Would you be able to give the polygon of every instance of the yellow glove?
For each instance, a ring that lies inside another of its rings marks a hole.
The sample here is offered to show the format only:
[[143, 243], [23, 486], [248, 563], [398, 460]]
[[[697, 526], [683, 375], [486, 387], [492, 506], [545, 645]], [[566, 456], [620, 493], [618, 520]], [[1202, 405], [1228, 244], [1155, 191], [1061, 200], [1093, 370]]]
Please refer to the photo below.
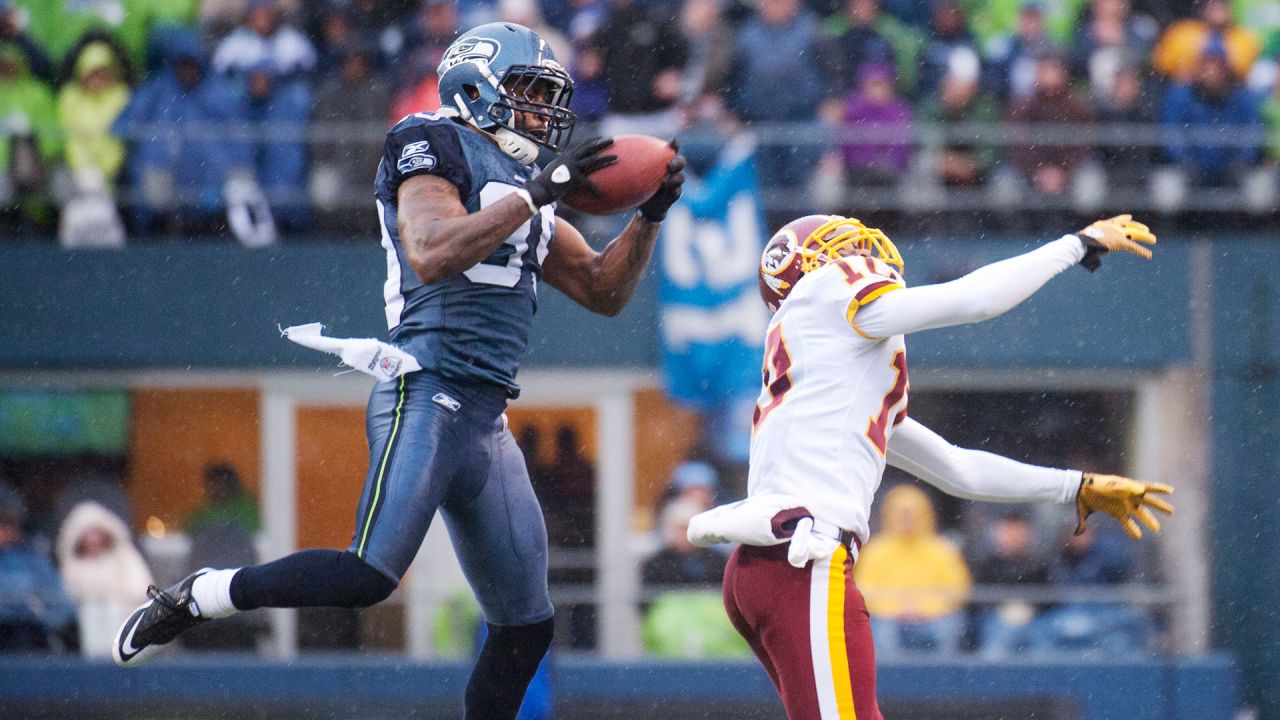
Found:
[[1145, 259], [1151, 259], [1152, 255], [1151, 250], [1145, 246], [1157, 243], [1157, 238], [1146, 225], [1133, 220], [1131, 215], [1125, 214], [1095, 222], [1076, 234], [1086, 246], [1086, 254], [1081, 264], [1091, 271], [1097, 270], [1101, 263], [1100, 257], [1110, 251], [1122, 251], [1134, 254]]
[[1159, 483], [1143, 483], [1120, 476], [1084, 473], [1076, 501], [1078, 522], [1075, 535], [1082, 534], [1086, 528], [1086, 518], [1095, 511], [1101, 511], [1115, 518], [1133, 539], [1140, 539], [1142, 534], [1135, 517], [1154, 532], [1159, 532], [1160, 524], [1149, 508], [1172, 515], [1174, 511], [1173, 506], [1152, 494], [1166, 495], [1173, 492], [1173, 487]]

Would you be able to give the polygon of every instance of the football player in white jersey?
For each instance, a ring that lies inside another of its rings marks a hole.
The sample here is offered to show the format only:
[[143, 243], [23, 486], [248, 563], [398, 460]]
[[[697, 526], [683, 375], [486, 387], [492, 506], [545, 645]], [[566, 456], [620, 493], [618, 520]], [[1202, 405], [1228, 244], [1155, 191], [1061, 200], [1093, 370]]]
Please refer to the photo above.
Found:
[[894, 465], [960, 498], [1014, 502], [1040, 500], [1076, 504], [1080, 533], [1089, 514], [1098, 510], [1114, 516], [1134, 539], [1142, 536], [1137, 520], [1155, 532], [1160, 526], [1149, 507], [1170, 514], [1174, 508], [1155, 495], [1173, 492], [1171, 487], [1114, 476], [1028, 465], [985, 452], [958, 448], [907, 416], [909, 386], [904, 334], [994, 318], [1022, 302], [1056, 275], [1078, 263], [1094, 271], [1106, 252], [1123, 251], [1150, 259], [1154, 234], [1127, 215], [1100, 221], [1025, 254], [989, 265], [951, 282], [908, 288], [903, 279], [903, 259], [886, 234], [851, 218], [813, 214], [789, 223], [770, 239], [760, 262], [760, 291], [774, 315], [768, 327], [761, 392], [754, 415], [747, 500], [707, 511], [690, 523], [689, 538], [699, 546], [729, 541], [741, 543], [726, 568], [724, 587], [726, 610], [773, 680], [791, 720], [880, 720], [875, 694], [874, 652], [865, 604], [853, 581], [853, 567], [861, 542], [867, 538], [870, 508], [886, 464]]

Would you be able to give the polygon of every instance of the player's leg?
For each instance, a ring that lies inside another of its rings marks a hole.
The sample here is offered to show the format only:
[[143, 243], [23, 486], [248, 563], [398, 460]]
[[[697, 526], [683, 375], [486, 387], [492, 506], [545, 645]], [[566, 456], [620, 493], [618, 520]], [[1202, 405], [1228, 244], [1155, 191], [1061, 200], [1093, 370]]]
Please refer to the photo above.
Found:
[[262, 565], [226, 570], [199, 570], [164, 592], [149, 591], [151, 599], [131, 614], [118, 633], [114, 650], [117, 663], [126, 666], [137, 665], [185, 630], [199, 622], [261, 607], [370, 606], [389, 596], [411, 561], [460, 462], [459, 444], [453, 441], [456, 420], [421, 389], [415, 392], [413, 380], [408, 375], [395, 382], [376, 386], [368, 404], [367, 428], [371, 460], [352, 545], [347, 552], [325, 549], [305, 550]]
[[485, 615], [488, 632], [466, 690], [466, 719], [502, 720], [516, 717], [527, 687], [551, 644], [553, 632], [553, 611], [547, 587], [547, 537], [541, 509], [532, 489], [522, 453], [500, 418], [489, 432], [489, 470], [475, 485], [460, 481], [441, 509], [464, 571]]
[[736, 581], [744, 617], [752, 626], [762, 648], [777, 672], [775, 682], [789, 718], [793, 720], [843, 720], [856, 717], [860, 720], [877, 720], [881, 718], [875, 696], [875, 660], [864, 602], [852, 582], [852, 566], [847, 552], [842, 546], [833, 557], [811, 563], [804, 569], [793, 568], [786, 560], [786, 546], [771, 548], [744, 548], [749, 563], [742, 563]]

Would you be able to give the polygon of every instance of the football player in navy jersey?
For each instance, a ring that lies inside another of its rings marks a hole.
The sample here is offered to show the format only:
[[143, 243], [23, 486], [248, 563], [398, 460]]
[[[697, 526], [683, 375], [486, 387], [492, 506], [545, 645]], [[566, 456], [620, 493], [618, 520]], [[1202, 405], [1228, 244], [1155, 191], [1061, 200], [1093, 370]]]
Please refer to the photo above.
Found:
[[445, 53], [438, 71], [442, 109], [405, 117], [389, 131], [374, 188], [388, 270], [384, 293], [391, 343], [414, 357], [423, 369], [375, 386], [368, 404], [367, 430], [371, 462], [348, 550], [309, 549], [260, 566], [198, 571], [167, 590], [150, 589], [149, 598], [121, 627], [114, 646], [115, 661], [124, 667], [139, 664], [192, 625], [259, 607], [370, 606], [389, 596], [411, 563], [437, 510], [442, 515], [482, 610], [489, 629], [466, 692], [466, 718], [515, 718], [528, 684], [551, 642], [553, 609], [547, 591], [547, 535], [521, 452], [504, 422], [505, 403], [519, 394], [516, 375], [536, 306], [539, 281], [545, 281], [591, 311], [614, 316], [626, 306], [653, 251], [658, 227], [682, 190], [684, 159], [677, 155], [660, 187], [603, 252], [594, 251], [575, 228], [554, 214], [556, 201], [571, 190], [590, 186], [589, 174], [616, 161], [607, 138], [567, 149], [575, 118], [568, 108], [573, 83], [540, 36], [519, 25], [494, 22], [463, 34]]

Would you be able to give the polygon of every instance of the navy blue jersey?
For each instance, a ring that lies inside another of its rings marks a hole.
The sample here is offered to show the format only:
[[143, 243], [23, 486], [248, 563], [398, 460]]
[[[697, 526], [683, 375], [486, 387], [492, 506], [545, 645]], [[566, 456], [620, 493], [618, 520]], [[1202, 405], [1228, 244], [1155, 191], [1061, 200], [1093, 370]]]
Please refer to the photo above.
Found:
[[439, 176], [455, 185], [468, 212], [472, 214], [514, 192], [535, 172], [502, 152], [490, 139], [447, 118], [421, 112], [404, 118], [389, 131], [374, 187], [389, 271], [384, 293], [391, 342], [414, 356], [426, 371], [454, 380], [500, 384], [515, 398], [520, 390], [515, 380], [520, 358], [525, 351], [536, 302], [536, 286], [555, 230], [554, 207], [549, 205], [520, 227], [487, 258], [457, 276], [429, 285], [421, 282], [409, 264], [397, 230], [397, 190], [406, 178], [423, 173]]

